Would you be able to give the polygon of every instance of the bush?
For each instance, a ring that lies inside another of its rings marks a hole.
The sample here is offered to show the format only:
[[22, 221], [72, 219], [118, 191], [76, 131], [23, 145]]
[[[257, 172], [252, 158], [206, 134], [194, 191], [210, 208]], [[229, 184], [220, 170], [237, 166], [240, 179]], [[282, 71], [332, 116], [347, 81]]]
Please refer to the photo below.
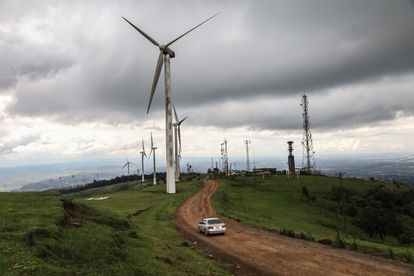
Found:
[[346, 207], [345, 212], [348, 216], [353, 217], [355, 217], [356, 216], [358, 212], [358, 207], [353, 204], [351, 204]]
[[413, 262], [413, 258], [410, 252], [406, 251], [408, 252], [404, 252], [402, 255], [403, 260], [408, 263], [412, 263]]
[[395, 259], [395, 255], [394, 251], [390, 248], [388, 250], [388, 255], [390, 259]]
[[313, 234], [309, 234], [302, 232], [300, 232], [298, 238], [305, 240], [311, 241], [315, 241], [315, 238], [311, 235]]
[[334, 242], [334, 246], [340, 248], [346, 248], [346, 244], [344, 240], [338, 235], [337, 236]]
[[288, 229], [283, 228], [279, 230], [279, 234], [290, 237], [295, 238], [295, 232], [293, 231], [294, 230]]
[[404, 232], [398, 237], [398, 239], [399, 243], [403, 245], [409, 245], [412, 241], [412, 237], [408, 234]]
[[397, 218], [395, 213], [391, 211], [384, 210], [375, 206], [367, 206], [360, 211], [359, 217], [355, 223], [364, 230], [370, 237], [379, 236], [383, 240], [385, 235], [389, 234], [399, 239], [403, 229], [401, 222]]
[[304, 196], [308, 201], [310, 196], [310, 195], [309, 191], [306, 186], [303, 186], [302, 189], [302, 196]]

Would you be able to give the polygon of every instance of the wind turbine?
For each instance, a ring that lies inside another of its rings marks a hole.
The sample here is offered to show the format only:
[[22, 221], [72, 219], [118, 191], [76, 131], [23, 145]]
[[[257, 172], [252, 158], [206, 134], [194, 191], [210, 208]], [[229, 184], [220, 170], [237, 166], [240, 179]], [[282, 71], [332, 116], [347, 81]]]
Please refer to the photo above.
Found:
[[142, 138], [142, 151], [140, 152], [141, 156], [141, 170], [142, 168], [141, 172], [142, 182], [144, 182], [145, 181], [144, 176], [145, 178], [144, 171], [144, 156], [147, 157], [146, 152], [145, 154], [144, 142]]
[[151, 133], [151, 150], [149, 155], [150, 157], [152, 153], [153, 155], [153, 185], [156, 185], [157, 184], [156, 179], [156, 166], [155, 155], [155, 151], [157, 148], [158, 147], [154, 147], [153, 140], [152, 131]]
[[174, 58], [175, 54], [169, 47], [178, 40], [200, 26], [219, 14], [217, 13], [168, 43], [164, 45], [160, 44], [139, 28], [123, 17], [122, 18], [154, 45], [158, 47], [160, 51], [154, 76], [151, 92], [147, 109], [147, 114], [148, 114], [161, 72], [164, 63], [165, 93], [165, 104], [166, 126], [166, 193], [176, 193], [175, 177], [174, 172], [173, 140], [172, 117], [171, 94], [171, 85], [170, 62], [170, 58]]
[[123, 170], [127, 165], [128, 175], [128, 179], [129, 181], [130, 171], [130, 164], [136, 165], [136, 164], [129, 161], [127, 157], [126, 156], [126, 161], [127, 161], [122, 168]]
[[187, 115], [183, 120], [179, 120], [175, 107], [173, 103], [173, 108], [176, 122], [173, 124], [175, 136], [174, 142], [175, 148], [175, 173], [176, 181], [179, 181], [180, 175], [180, 169], [181, 151], [181, 136], [180, 127], [183, 121], [184, 122], [188, 117]]

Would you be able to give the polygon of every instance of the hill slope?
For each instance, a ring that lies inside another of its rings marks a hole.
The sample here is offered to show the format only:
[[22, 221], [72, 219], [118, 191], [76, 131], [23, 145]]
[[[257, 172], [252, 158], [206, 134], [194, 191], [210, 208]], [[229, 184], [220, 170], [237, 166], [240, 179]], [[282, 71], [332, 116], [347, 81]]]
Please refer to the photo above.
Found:
[[[77, 195], [63, 197], [55, 192], [29, 193], [0, 193], [0, 256], [0, 275], [26, 274], [87, 274], [91, 273], [106, 274], [150, 274], [154, 275], [185, 274], [227, 274], [226, 270], [202, 254], [192, 249], [187, 243], [183, 241], [171, 223], [172, 216], [176, 208], [187, 197], [198, 188], [198, 182], [180, 182], [177, 195], [166, 195], [164, 185], [143, 187], [139, 184], [131, 182], [124, 184], [105, 187]], [[91, 197], [102, 200], [86, 200]]]
[[315, 241], [322, 239], [339, 247], [346, 247], [401, 260], [412, 263], [414, 255], [414, 188], [406, 185], [394, 184], [386, 184], [374, 181], [368, 181], [356, 179], [343, 179], [319, 176], [301, 176], [297, 179], [284, 176], [277, 176], [267, 180], [256, 177], [223, 178], [219, 179], [220, 188], [213, 201], [214, 209], [221, 215], [261, 228], [287, 235]]

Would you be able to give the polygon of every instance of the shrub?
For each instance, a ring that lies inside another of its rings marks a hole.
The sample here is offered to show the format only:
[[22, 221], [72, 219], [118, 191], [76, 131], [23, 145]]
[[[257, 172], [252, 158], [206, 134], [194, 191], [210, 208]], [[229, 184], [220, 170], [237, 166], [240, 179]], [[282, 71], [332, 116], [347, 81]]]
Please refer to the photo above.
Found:
[[403, 260], [408, 263], [412, 263], [413, 262], [413, 258], [410, 252], [406, 251], [408, 252], [404, 252], [402, 255]]
[[289, 229], [287, 229], [283, 228], [279, 230], [279, 234], [286, 236], [295, 238], [295, 232], [293, 230]]
[[412, 241], [412, 237], [408, 234], [404, 232], [400, 235], [399, 234], [398, 240], [400, 244], [405, 245], [409, 245]]
[[306, 186], [302, 186], [302, 196], [303, 196], [308, 200], [309, 200], [310, 194], [308, 188]]
[[334, 242], [334, 246], [340, 248], [345, 248], [346, 246], [346, 244], [344, 240], [338, 235], [337, 235], [335, 240]]
[[315, 241], [315, 238], [311, 235], [313, 234], [309, 234], [302, 232], [300, 232], [298, 238], [305, 240], [311, 241]]
[[388, 250], [388, 255], [390, 259], [395, 259], [395, 255], [394, 251], [390, 248]]

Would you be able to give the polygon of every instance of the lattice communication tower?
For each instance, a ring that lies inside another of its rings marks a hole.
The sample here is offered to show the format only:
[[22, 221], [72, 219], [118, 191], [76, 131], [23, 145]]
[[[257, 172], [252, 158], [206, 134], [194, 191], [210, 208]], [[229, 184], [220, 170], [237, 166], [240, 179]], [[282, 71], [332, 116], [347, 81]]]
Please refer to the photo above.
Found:
[[301, 105], [303, 110], [302, 117], [303, 115], [303, 137], [302, 144], [303, 148], [302, 169], [309, 171], [316, 168], [316, 166], [314, 156], [315, 153], [313, 147], [312, 134], [310, 128], [310, 124], [308, 112], [308, 101], [307, 96], [304, 92], [302, 99]]
[[230, 175], [229, 166], [227, 150], [227, 141], [226, 138], [222, 144], [221, 142], [221, 152], [222, 166], [222, 170], [225, 175]]

